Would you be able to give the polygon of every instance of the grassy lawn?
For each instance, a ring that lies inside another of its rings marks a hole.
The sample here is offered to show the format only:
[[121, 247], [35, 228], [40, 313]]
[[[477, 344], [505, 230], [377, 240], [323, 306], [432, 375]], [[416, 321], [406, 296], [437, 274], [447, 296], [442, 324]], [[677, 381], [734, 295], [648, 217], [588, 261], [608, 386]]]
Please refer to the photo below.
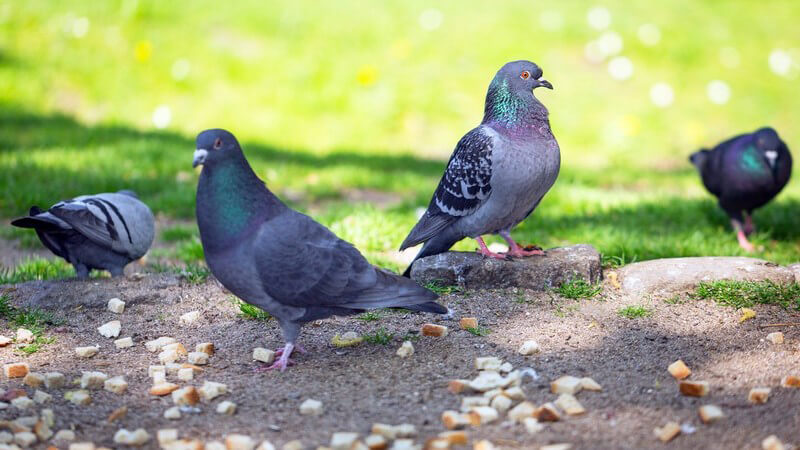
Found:
[[[402, 264], [392, 255], [428, 201], [456, 140], [480, 121], [487, 84], [504, 61], [525, 58], [538, 62], [556, 90], [536, 93], [550, 109], [553, 128], [562, 148], [562, 173], [538, 211], [515, 232], [517, 239], [546, 247], [589, 242], [617, 263], [671, 256], [742, 255], [727, 220], [703, 188], [687, 160], [688, 153], [734, 134], [768, 124], [775, 127], [800, 159], [796, 114], [800, 107], [796, 86], [800, 75], [800, 37], [796, 25], [800, 2], [783, 0], [762, 4], [746, 1], [602, 2], [610, 15], [610, 25], [601, 31], [587, 24], [588, 15], [600, 26], [604, 16], [580, 1], [533, 4], [529, 1], [499, 2], [389, 2], [236, 2], [221, 8], [218, 2], [0, 0], [0, 217], [23, 215], [32, 204], [47, 206], [60, 199], [86, 193], [133, 189], [162, 217], [192, 219], [197, 173], [190, 168], [195, 134], [205, 128], [224, 127], [237, 134], [251, 163], [272, 189], [293, 206], [309, 213], [363, 251], [373, 262], [398, 270]], [[756, 213], [758, 257], [784, 263], [800, 260], [800, 186], [795, 178], [775, 202]], [[174, 243], [177, 258], [191, 264], [203, 259], [194, 228], [181, 225], [159, 231], [163, 240]], [[671, 85], [675, 98], [667, 108], [654, 105], [650, 91], [657, 82]], [[633, 75], [623, 80], [612, 78], [608, 61], [620, 55], [633, 64]], [[592, 63], [587, 55], [587, 44], [600, 38], [616, 55]], [[731, 94], [717, 105], [706, 92], [712, 80], [724, 81]], [[38, 245], [32, 235], [1, 226], [0, 236], [23, 238], [26, 245]], [[456, 248], [474, 249], [474, 242], [463, 241]]]

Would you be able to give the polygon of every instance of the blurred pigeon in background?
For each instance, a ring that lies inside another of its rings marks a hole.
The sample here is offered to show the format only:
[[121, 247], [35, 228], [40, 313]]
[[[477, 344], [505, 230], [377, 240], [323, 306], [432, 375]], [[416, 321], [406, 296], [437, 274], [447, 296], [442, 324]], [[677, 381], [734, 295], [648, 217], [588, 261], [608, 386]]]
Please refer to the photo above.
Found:
[[[550, 129], [547, 108], [532, 94], [536, 87], [553, 88], [548, 81], [541, 79], [543, 72], [536, 64], [523, 60], [506, 63], [497, 73], [490, 85], [486, 96], [484, 117], [481, 125], [467, 133], [458, 143], [425, 213], [401, 245], [400, 250], [425, 242], [414, 260], [444, 252], [461, 239], [471, 237], [477, 240], [482, 255], [494, 258], [520, 257], [545, 254], [540, 250], [527, 250], [522, 248], [511, 238], [510, 230], [531, 214], [554, 183], [560, 170], [560, 148]], [[482, 234], [500, 234], [510, 245], [506, 255], [490, 252], [482, 238]], [[409, 277], [413, 261], [404, 274]]]
[[349, 315], [377, 308], [400, 307], [412, 310], [445, 314], [448, 309], [436, 303], [437, 295], [408, 279], [372, 266], [355, 248], [309, 217], [287, 207], [269, 190], [253, 171], [234, 136], [225, 130], [213, 129], [198, 134], [193, 166], [203, 165], [198, 185], [196, 201], [197, 220], [206, 260], [213, 274], [227, 289], [246, 302], [265, 310], [279, 321], [286, 343], [277, 353], [281, 358], [267, 369], [286, 369], [302, 324], [334, 315]]
[[36, 206], [30, 207], [29, 216], [14, 220], [11, 224], [23, 228], [33, 228], [42, 242], [48, 249], [74, 266], [78, 278], [83, 279], [87, 278], [91, 269], [107, 270], [114, 276], [122, 275], [124, 267], [129, 263], [144, 256], [153, 242], [155, 228], [153, 215], [149, 208], [139, 200], [133, 191], [124, 190], [116, 193], [104, 193], [93, 195], [80, 196], [73, 199], [60, 202], [45, 211]]
[[754, 132], [733, 137], [719, 144], [711, 150], [703, 149], [690, 155], [690, 162], [696, 166], [707, 189], [718, 198], [719, 205], [729, 216], [741, 247], [747, 251], [753, 251], [754, 247], [747, 238], [754, 230], [752, 215], [753, 210], [766, 204], [780, 192], [789, 180], [792, 166], [792, 159], [787, 146], [780, 138], [774, 129], [766, 127]]

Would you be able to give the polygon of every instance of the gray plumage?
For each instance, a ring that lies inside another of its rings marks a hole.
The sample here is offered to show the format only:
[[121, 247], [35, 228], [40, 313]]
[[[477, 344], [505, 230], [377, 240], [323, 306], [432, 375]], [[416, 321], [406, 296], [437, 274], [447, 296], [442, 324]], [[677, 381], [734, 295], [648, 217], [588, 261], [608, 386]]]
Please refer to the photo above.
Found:
[[287, 344], [284, 358], [275, 366], [284, 369], [303, 323], [335, 315], [348, 315], [375, 308], [398, 307], [420, 311], [446, 313], [447, 309], [436, 303], [436, 294], [407, 279], [373, 266], [352, 246], [312, 219], [284, 205], [264, 184], [252, 170], [233, 135], [223, 130], [208, 130], [198, 135], [194, 165], [203, 165], [198, 185], [196, 203], [198, 225], [207, 263], [215, 277], [229, 290], [244, 301], [267, 311], [278, 320]]
[[401, 245], [401, 250], [425, 242], [415, 259], [447, 251], [456, 242], [466, 237], [479, 239], [482, 234], [501, 234], [513, 248], [516, 244], [510, 238], [510, 230], [531, 214], [555, 182], [560, 168], [560, 149], [550, 129], [547, 108], [533, 96], [533, 89], [540, 86], [553, 87], [545, 80], [541, 80], [542, 70], [531, 61], [516, 61], [504, 65], [494, 78], [487, 93], [484, 118], [481, 125], [467, 133], [458, 143], [426, 211]]
[[13, 226], [35, 229], [42, 243], [56, 255], [66, 260], [75, 267], [78, 278], [86, 278], [92, 269], [107, 270], [114, 276], [122, 275], [124, 267], [129, 263], [144, 256], [153, 242], [155, 228], [153, 215], [149, 208], [137, 198], [134, 192], [126, 190], [115, 193], [105, 193], [81, 196], [57, 203], [45, 211], [35, 206], [30, 209], [29, 216], [12, 221]]

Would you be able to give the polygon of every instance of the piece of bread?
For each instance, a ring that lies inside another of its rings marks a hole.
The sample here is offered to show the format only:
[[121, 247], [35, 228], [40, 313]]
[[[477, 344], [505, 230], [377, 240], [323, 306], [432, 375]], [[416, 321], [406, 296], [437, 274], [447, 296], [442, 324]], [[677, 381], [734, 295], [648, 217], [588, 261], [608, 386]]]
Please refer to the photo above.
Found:
[[448, 334], [448, 328], [445, 326], [438, 325], [430, 323], [427, 323], [422, 326], [421, 332], [423, 336], [444, 337]]
[[676, 422], [672, 421], [667, 423], [662, 427], [658, 427], [653, 430], [655, 437], [665, 443], [675, 438], [681, 431], [680, 425]]
[[681, 381], [679, 384], [679, 389], [680, 393], [687, 396], [700, 397], [706, 396], [709, 392], [709, 383], [705, 381]]

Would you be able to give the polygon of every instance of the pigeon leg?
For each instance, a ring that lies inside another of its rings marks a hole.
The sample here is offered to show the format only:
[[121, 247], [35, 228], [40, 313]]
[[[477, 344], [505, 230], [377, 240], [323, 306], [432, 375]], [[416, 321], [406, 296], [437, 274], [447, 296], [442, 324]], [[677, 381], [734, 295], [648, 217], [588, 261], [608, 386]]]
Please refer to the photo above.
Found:
[[482, 237], [478, 236], [475, 240], [477, 241], [480, 247], [478, 251], [482, 256], [503, 260], [507, 259], [505, 255], [497, 253], [491, 252], [486, 245]]
[[736, 219], [731, 219], [732, 225], [737, 234], [738, 243], [745, 251], [749, 252], [753, 252], [755, 249], [753, 245], [748, 241], [747, 237], [742, 225], [741, 221]]
[[124, 271], [122, 267], [114, 267], [110, 269], [109, 270], [109, 271], [112, 277], [116, 277], [121, 276], [124, 274]]
[[754, 232], [755, 230], [755, 226], [753, 222], [752, 217], [750, 212], [745, 213], [745, 222], [743, 230], [746, 236], [748, 236]]
[[281, 353], [279, 359], [269, 366], [259, 368], [254, 371], [261, 372], [268, 371], [276, 369], [281, 371], [281, 372], [285, 371], [288, 366], [296, 364], [289, 358], [295, 347], [293, 343], [287, 342], [283, 349], [279, 350]]
[[75, 269], [76, 273], [76, 277], [80, 280], [85, 280], [89, 278], [89, 269], [86, 265], [78, 263], [74, 263], [73, 265]]
[[513, 257], [522, 257], [538, 255], [545, 255], [545, 252], [539, 249], [529, 250], [525, 250], [516, 243], [512, 238], [509, 231], [505, 230], [498, 233], [506, 240], [509, 245], [509, 250], [506, 254]]
[[[302, 354], [306, 354], [307, 352], [301, 344], [294, 344], [294, 351], [298, 351], [297, 352]], [[275, 352], [275, 356], [276, 356], [280, 357], [284, 352], [284, 348], [277, 349]]]

